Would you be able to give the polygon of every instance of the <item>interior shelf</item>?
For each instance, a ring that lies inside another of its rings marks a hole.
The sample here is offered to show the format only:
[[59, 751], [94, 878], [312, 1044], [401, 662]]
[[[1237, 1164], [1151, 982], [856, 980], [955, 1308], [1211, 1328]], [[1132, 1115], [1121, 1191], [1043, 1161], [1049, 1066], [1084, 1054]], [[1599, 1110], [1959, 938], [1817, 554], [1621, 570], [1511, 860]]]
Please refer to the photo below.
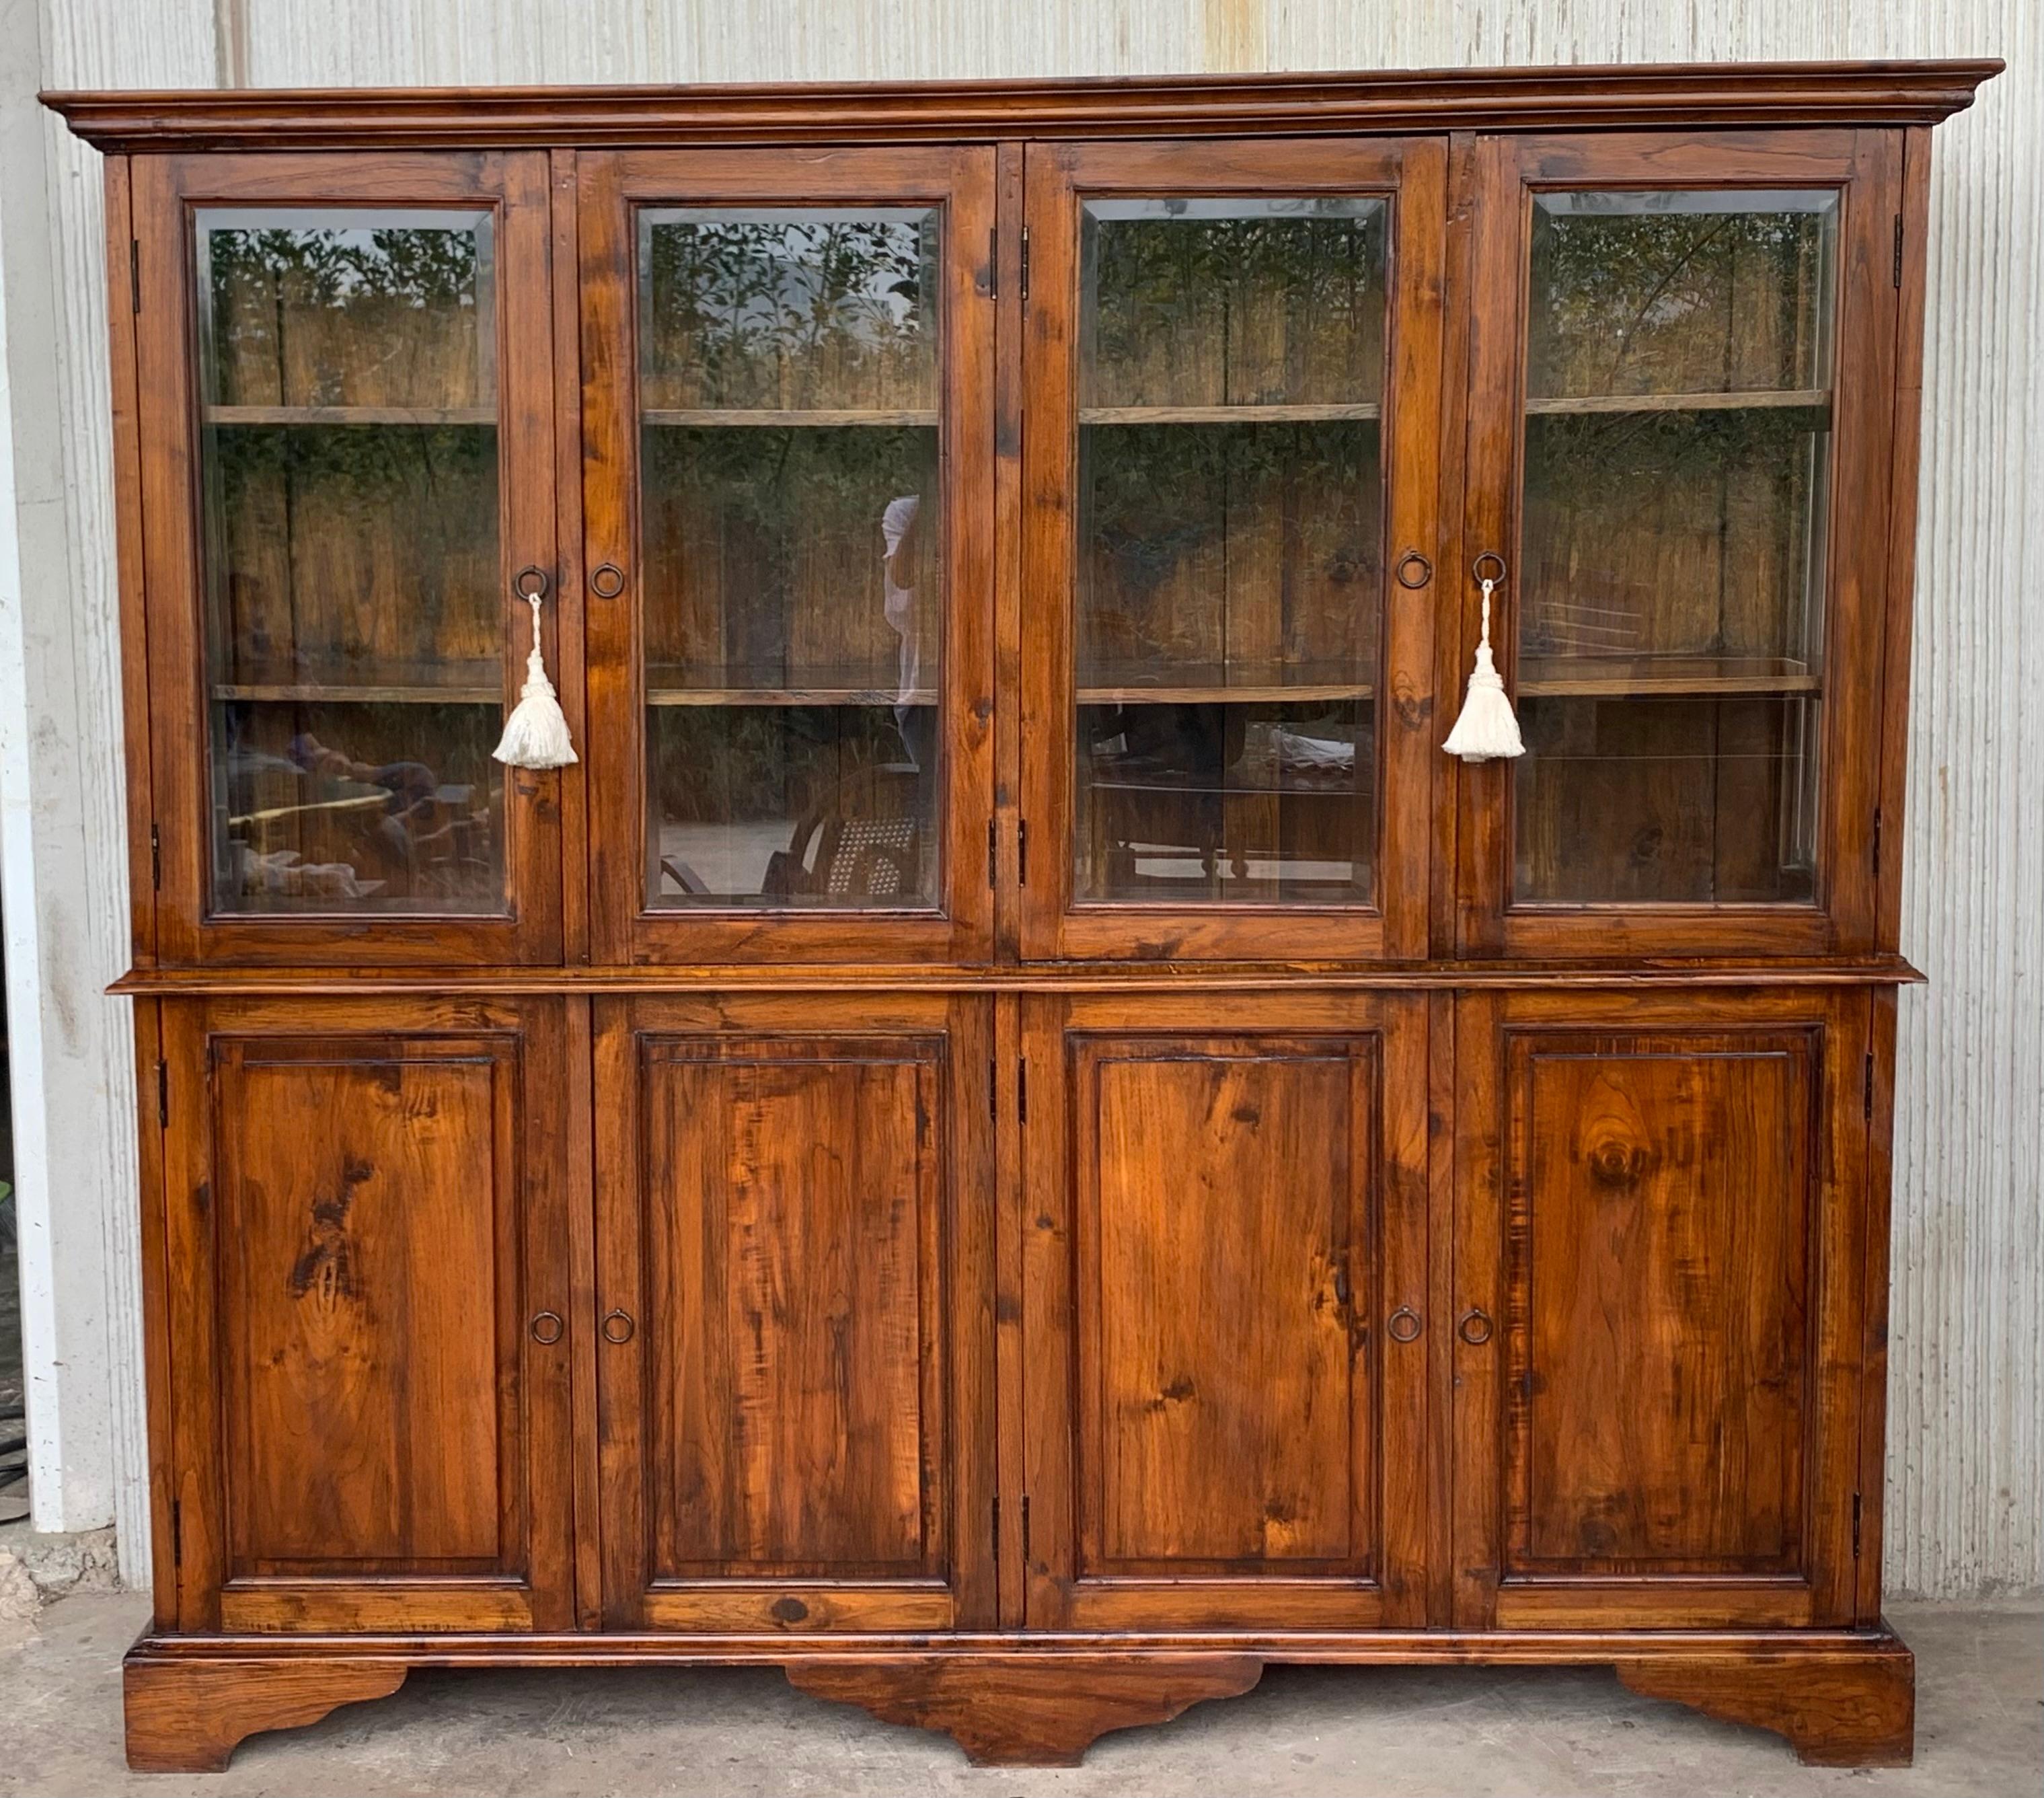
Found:
[[1078, 412], [1080, 424], [1089, 425], [1131, 425], [1335, 422], [1378, 420], [1382, 409], [1376, 401], [1347, 404], [1308, 404], [1228, 405], [1204, 406], [1082, 406]]
[[905, 693], [895, 688], [802, 687], [690, 687], [648, 686], [645, 702], [651, 706], [697, 707], [830, 707], [934, 706], [938, 700], [934, 689], [911, 689]]
[[1829, 389], [1739, 390], [1667, 394], [1598, 394], [1527, 398], [1524, 409], [1528, 415], [1576, 415], [1609, 413], [1676, 413], [1756, 409], [1804, 409], [1829, 408], [1832, 398]]
[[502, 686], [458, 686], [414, 682], [394, 685], [337, 683], [217, 683], [210, 690], [213, 701], [266, 703], [325, 704], [498, 705], [504, 700]]
[[1652, 697], [1815, 694], [1821, 690], [1821, 677], [1800, 660], [1768, 658], [1679, 657], [1621, 659], [1526, 656], [1520, 663], [1516, 690], [1520, 697]]
[[494, 425], [497, 421], [496, 409], [490, 406], [452, 407], [407, 407], [357, 405], [208, 405], [203, 410], [204, 424], [213, 427], [289, 426], [378, 426], [404, 425], [425, 427]]
[[846, 427], [932, 428], [938, 425], [940, 414], [933, 409], [685, 409], [647, 408], [640, 413], [642, 424], [651, 426], [691, 428], [839, 428]]

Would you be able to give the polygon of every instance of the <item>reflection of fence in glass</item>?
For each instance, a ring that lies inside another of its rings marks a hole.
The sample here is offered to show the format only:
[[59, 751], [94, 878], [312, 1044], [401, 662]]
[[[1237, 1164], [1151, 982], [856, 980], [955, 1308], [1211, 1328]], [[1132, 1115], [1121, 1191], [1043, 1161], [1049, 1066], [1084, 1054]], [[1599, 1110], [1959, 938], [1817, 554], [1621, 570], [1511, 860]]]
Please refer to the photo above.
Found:
[[746, 214], [647, 209], [640, 213], [640, 402], [648, 409], [935, 409], [937, 214], [930, 209]]

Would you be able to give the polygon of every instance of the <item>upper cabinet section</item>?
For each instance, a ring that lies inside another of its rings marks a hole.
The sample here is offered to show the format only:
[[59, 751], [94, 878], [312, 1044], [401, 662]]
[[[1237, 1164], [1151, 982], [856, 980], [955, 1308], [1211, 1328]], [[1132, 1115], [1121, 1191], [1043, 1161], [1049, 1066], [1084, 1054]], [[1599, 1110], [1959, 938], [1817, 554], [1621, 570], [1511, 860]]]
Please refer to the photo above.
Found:
[[1030, 955], [1151, 958], [1308, 955], [1365, 958], [1424, 952], [1431, 724], [1427, 717], [1446, 152], [1437, 140], [1365, 141], [1032, 148], [1027, 170], [1032, 274], [1026, 332], [1022, 732], [1032, 879], [1024, 889], [1024, 947]]
[[1489, 140], [1477, 148], [1466, 552], [1501, 563], [1500, 665], [1516, 695], [1526, 755], [1465, 775], [1464, 950], [1547, 955], [1860, 951], [1873, 947], [1873, 822], [1887, 562], [1900, 167], [1896, 133], [1808, 131], [1730, 137]]
[[[1539, 71], [830, 88], [55, 96], [108, 163], [129, 697], [137, 959], [169, 966], [983, 966], [992, 963], [1596, 962], [1892, 954], [1902, 756], [1929, 131], [2000, 65], [1981, 63]], [[1476, 652], [1487, 575], [1494, 658], [1525, 740], [1518, 759], [1467, 766], [1442, 752]], [[527, 677], [532, 599], [578, 763], [534, 773], [493, 755]]]
[[993, 223], [991, 152], [831, 152], [805, 160], [797, 188], [778, 155], [611, 154], [581, 158], [577, 177], [583, 311], [594, 928], [607, 959], [663, 962], [822, 957], [869, 961], [983, 956], [991, 936], [986, 846], [991, 802], [990, 555], [993, 327], [987, 261]]
[[160, 939], [170, 959], [318, 960], [336, 951], [378, 961], [532, 961], [560, 955], [559, 776], [505, 769], [491, 755], [523, 674], [529, 612], [513, 586], [554, 599], [552, 399], [546, 309], [544, 159], [530, 155], [464, 158], [175, 158], [144, 162], [136, 175], [136, 298], [144, 453], [164, 504], [145, 504], [156, 743], [153, 775], [164, 890]]

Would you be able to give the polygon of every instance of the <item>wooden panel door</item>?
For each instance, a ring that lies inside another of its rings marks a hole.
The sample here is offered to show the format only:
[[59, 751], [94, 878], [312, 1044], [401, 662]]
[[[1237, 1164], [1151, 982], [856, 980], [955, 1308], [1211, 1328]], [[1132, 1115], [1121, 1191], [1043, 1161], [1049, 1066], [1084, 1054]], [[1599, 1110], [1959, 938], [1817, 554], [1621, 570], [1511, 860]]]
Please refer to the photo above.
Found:
[[136, 159], [133, 198], [153, 816], [160, 842], [159, 946], [166, 962], [557, 962], [563, 954], [563, 817], [578, 806], [580, 770], [506, 770], [491, 755], [525, 677], [532, 620], [524, 594], [540, 594], [545, 654], [578, 732], [581, 696], [562, 659], [580, 650], [579, 595], [558, 592], [548, 191], [544, 153], [181, 156]]
[[167, 1001], [163, 1007], [167, 1100], [165, 1167], [179, 1627], [184, 1631], [518, 1630], [572, 1627], [566, 1036], [560, 1001], [384, 999]]
[[1458, 1002], [1455, 1360], [1456, 1622], [1463, 1627], [1833, 1625], [1853, 1622], [1858, 1524], [1870, 1007], [1862, 991], [1469, 995]]
[[1027, 1197], [1024, 1208], [1024, 1607], [1030, 1628], [1370, 1627], [1424, 1622], [1424, 1398], [1428, 1358], [1425, 1001], [1351, 994], [1231, 995], [1220, 1022], [1211, 996], [1025, 1000]]
[[988, 835], [992, 801], [993, 150], [980, 145], [782, 150], [602, 152], [578, 159], [593, 853], [590, 920], [598, 959], [623, 962], [979, 959], [992, 942]]
[[1021, 637], [1022, 951], [1029, 957], [1409, 957], [1426, 952], [1429, 800], [1437, 763], [1431, 694], [1446, 140], [1381, 138], [1032, 145], [1028, 152]]
[[860, 996], [599, 1001], [597, 1084], [608, 1100], [598, 1126], [599, 1378], [605, 1621], [610, 1627], [670, 1630], [948, 1629], [992, 1622], [990, 1129], [983, 1097], [989, 1020], [985, 1001]]
[[1460, 558], [1439, 589], [1460, 690], [1477, 643], [1481, 578], [1493, 579], [1492, 641], [1526, 741], [1522, 758], [1453, 767], [1459, 798], [1458, 947], [1466, 954], [1566, 957], [1653, 954], [1865, 952], [1874, 946], [1880, 725], [1900, 263], [1900, 133], [1832, 128], [1777, 133], [1477, 137], [1462, 175], [1473, 198], [1466, 513]]

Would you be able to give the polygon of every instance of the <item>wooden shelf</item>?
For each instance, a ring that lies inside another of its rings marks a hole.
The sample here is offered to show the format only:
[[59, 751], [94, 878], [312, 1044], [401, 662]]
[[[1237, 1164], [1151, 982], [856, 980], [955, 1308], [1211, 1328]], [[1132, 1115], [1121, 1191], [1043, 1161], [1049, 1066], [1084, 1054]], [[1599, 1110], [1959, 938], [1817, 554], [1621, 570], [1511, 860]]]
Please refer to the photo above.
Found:
[[1762, 409], [1828, 409], [1832, 398], [1830, 389], [1815, 390], [1777, 390], [1668, 394], [1608, 394], [1527, 398], [1524, 408], [1528, 415], [1536, 416], [1696, 412]]
[[501, 704], [505, 697], [501, 686], [440, 686], [418, 683], [394, 685], [244, 683], [214, 685], [210, 690], [213, 701], [268, 703], [304, 703], [461, 705]]
[[849, 707], [934, 706], [937, 701], [935, 690], [918, 688], [903, 694], [897, 689], [824, 687], [793, 688], [751, 687], [747, 688], [647, 687], [645, 703], [655, 707]]
[[1802, 662], [1783, 659], [1688, 657], [1612, 659], [1588, 657], [1526, 657], [1520, 661], [1516, 690], [1520, 697], [1645, 697], [1813, 695], [1821, 690], [1822, 678]]
[[1288, 404], [1198, 406], [1082, 406], [1078, 413], [1082, 425], [1212, 425], [1368, 421], [1381, 417], [1381, 406], [1374, 401], [1347, 404]]
[[939, 422], [939, 413], [934, 409], [675, 409], [647, 408], [640, 413], [643, 425], [686, 428], [935, 428]]
[[1198, 685], [1178, 686], [1080, 686], [1076, 693], [1081, 705], [1185, 704], [1231, 704], [1235, 705], [1343, 701], [1370, 698], [1374, 692], [1372, 685], [1353, 682], [1256, 686]]
[[490, 426], [498, 421], [494, 406], [443, 408], [340, 405], [207, 405], [203, 411], [203, 423], [210, 427], [344, 426]]

